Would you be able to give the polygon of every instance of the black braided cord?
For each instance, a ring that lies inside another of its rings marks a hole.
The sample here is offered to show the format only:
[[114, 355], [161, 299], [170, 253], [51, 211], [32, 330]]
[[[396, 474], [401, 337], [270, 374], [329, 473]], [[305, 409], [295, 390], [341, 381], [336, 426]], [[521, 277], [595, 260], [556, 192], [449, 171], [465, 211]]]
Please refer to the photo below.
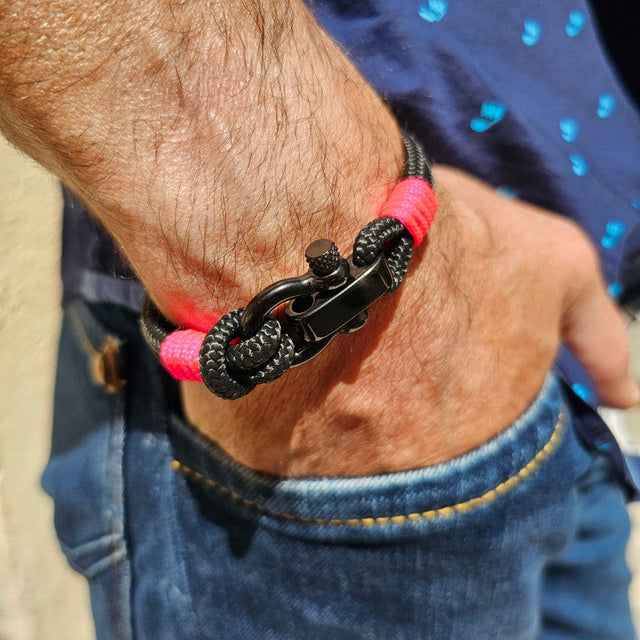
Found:
[[422, 147], [412, 135], [402, 131], [402, 137], [404, 145], [405, 157], [405, 163], [404, 167], [403, 178], [412, 177], [418, 177], [423, 179], [433, 185], [433, 179], [430, 164], [426, 157]]
[[142, 334], [148, 345], [152, 348], [154, 352], [158, 353], [161, 344], [168, 335], [175, 330], [175, 326], [168, 322], [153, 303], [148, 296], [145, 299], [142, 311], [141, 322], [140, 322]]
[[281, 332], [279, 322], [274, 318], [267, 320], [254, 337], [233, 346], [229, 343], [240, 335], [241, 320], [244, 309], [240, 308], [230, 312], [221, 318], [205, 337], [200, 353], [200, 368], [204, 384], [218, 396], [225, 399], [237, 399], [249, 393], [256, 385], [270, 382], [278, 378], [290, 368], [295, 354], [295, 347], [292, 339], [288, 334]]
[[[386, 260], [391, 272], [393, 280], [391, 291], [396, 290], [401, 284], [407, 272], [413, 249], [413, 239], [402, 223], [393, 218], [376, 218], [364, 227], [357, 236], [353, 248], [353, 263], [361, 267], [371, 264], [383, 250], [383, 245], [386, 245]], [[412, 177], [419, 177], [433, 184], [432, 176], [429, 164], [422, 148], [411, 134], [403, 132], [402, 136], [405, 154], [405, 163], [403, 178]]]
[[[240, 337], [243, 308], [231, 311], [221, 318], [205, 337], [199, 355], [200, 371], [204, 384], [216, 395], [225, 399], [237, 399], [249, 393], [256, 385], [271, 382], [286, 372], [294, 364], [295, 346], [291, 337], [281, 329], [279, 321], [271, 314], [256, 334], [240, 342], [233, 342]], [[402, 223], [394, 218], [376, 218], [362, 229], [354, 242], [352, 259], [356, 266], [365, 266], [374, 262], [383, 250], [393, 278], [392, 291], [398, 288], [406, 275], [413, 248], [413, 239]], [[147, 296], [143, 309], [141, 320], [142, 334], [149, 345], [157, 354], [163, 340], [176, 328], [167, 321]], [[433, 184], [430, 166], [422, 148], [412, 136], [403, 132], [402, 137], [404, 146], [405, 158], [403, 177], [419, 177]]]

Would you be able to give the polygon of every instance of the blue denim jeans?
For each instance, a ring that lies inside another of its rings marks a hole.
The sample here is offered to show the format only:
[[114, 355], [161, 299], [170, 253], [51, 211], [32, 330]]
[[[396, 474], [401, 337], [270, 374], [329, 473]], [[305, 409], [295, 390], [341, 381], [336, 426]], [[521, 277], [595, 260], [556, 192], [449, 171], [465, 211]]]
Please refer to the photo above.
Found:
[[[630, 528], [624, 495], [606, 459], [587, 449], [575, 434], [560, 384], [551, 375], [530, 408], [503, 433], [472, 452], [446, 463], [427, 468], [370, 477], [282, 479], [246, 469], [192, 429], [181, 416], [175, 388], [140, 339], [135, 318], [123, 309], [74, 302], [67, 307], [62, 331], [52, 452], [42, 483], [54, 499], [56, 529], [70, 564], [88, 578], [98, 638], [168, 640], [217, 638], [222, 640], [473, 639], [559, 639], [630, 640], [634, 637], [627, 594], [630, 575], [623, 556]], [[87, 344], [99, 345], [107, 334], [119, 336], [128, 385], [111, 396], [90, 382], [87, 372]]]

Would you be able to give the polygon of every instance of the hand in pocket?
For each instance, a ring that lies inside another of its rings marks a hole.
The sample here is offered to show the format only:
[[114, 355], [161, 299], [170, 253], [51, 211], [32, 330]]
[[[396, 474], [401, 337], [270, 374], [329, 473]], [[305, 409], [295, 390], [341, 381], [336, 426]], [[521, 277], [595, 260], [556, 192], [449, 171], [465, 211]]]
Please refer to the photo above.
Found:
[[525, 203], [501, 198], [493, 189], [454, 169], [439, 167], [435, 172], [441, 209], [426, 246], [420, 249], [401, 290], [372, 307], [368, 325], [356, 335], [339, 337], [321, 357], [236, 402], [221, 401], [210, 395], [202, 385], [184, 384], [183, 395], [186, 415], [201, 432], [217, 441], [231, 455], [252, 467], [284, 475], [362, 475], [415, 468], [448, 460], [483, 443], [510, 424], [530, 404], [552, 364], [561, 340], [566, 343], [589, 371], [605, 403], [624, 408], [638, 401], [638, 390], [628, 375], [628, 355], [623, 324], [605, 290], [595, 249], [575, 225], [557, 215]]

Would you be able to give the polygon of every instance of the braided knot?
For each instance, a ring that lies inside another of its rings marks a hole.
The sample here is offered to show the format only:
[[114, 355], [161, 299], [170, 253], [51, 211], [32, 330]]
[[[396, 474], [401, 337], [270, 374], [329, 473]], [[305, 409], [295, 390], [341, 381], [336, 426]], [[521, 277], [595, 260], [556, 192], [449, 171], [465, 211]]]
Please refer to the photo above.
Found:
[[364, 227], [357, 236], [354, 243], [352, 260], [356, 266], [365, 266], [371, 264], [382, 253], [384, 248], [385, 257], [393, 278], [392, 292], [400, 286], [407, 271], [413, 248], [413, 239], [401, 222], [392, 218], [376, 218]]
[[294, 360], [295, 346], [290, 336], [281, 330], [280, 324], [274, 316], [270, 316], [253, 336], [236, 344], [235, 340], [240, 336], [241, 320], [244, 309], [240, 308], [230, 312], [223, 316], [207, 334], [202, 344], [199, 357], [201, 374], [204, 384], [215, 394], [224, 399], [237, 399], [249, 393], [256, 385], [270, 382], [278, 378], [290, 368]]

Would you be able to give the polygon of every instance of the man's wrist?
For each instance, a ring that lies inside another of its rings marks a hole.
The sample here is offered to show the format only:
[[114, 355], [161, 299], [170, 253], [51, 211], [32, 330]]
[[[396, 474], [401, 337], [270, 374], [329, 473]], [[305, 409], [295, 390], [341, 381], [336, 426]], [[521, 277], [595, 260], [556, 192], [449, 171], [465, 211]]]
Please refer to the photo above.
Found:
[[[242, 305], [269, 281], [298, 273], [304, 266], [300, 249], [318, 237], [329, 236], [346, 252], [356, 232], [372, 217], [401, 173], [402, 151], [398, 127], [381, 102], [299, 1], [255, 0], [238, 11], [224, 3], [190, 3], [190, 7], [156, 7], [154, 16], [143, 16], [136, 4], [103, 3], [101, 13], [77, 17], [78, 9], [63, 3], [53, 13], [70, 18], [54, 23], [45, 38], [55, 52], [37, 49], [37, 37], [29, 35], [27, 50], [13, 55], [9, 37], [2, 56], [12, 58], [1, 79], [6, 88], [13, 83], [3, 106], [2, 125], [9, 135], [69, 184], [111, 232], [162, 310], [178, 324], [207, 324], [216, 313]], [[38, 2], [26, 3], [34, 15], [38, 13]], [[38, 78], [31, 89], [23, 81]], [[57, 61], [59, 73], [50, 73]]]
[[243, 309], [236, 309], [222, 315], [209, 330], [205, 326], [201, 331], [170, 326], [148, 297], [145, 303], [141, 320], [144, 337], [164, 366], [178, 380], [203, 381], [212, 393], [224, 399], [237, 399], [252, 391], [257, 385], [272, 382], [289, 370], [314, 358], [339, 334], [356, 332], [366, 324], [369, 308], [376, 300], [400, 287], [406, 275], [414, 248], [420, 245], [436, 217], [437, 207], [430, 165], [419, 142], [411, 135], [403, 133], [404, 159], [403, 179], [395, 185], [375, 218], [365, 225], [354, 240], [350, 257], [342, 256], [331, 239], [316, 239], [304, 252], [310, 270], [298, 277], [279, 279], [260, 291]]

